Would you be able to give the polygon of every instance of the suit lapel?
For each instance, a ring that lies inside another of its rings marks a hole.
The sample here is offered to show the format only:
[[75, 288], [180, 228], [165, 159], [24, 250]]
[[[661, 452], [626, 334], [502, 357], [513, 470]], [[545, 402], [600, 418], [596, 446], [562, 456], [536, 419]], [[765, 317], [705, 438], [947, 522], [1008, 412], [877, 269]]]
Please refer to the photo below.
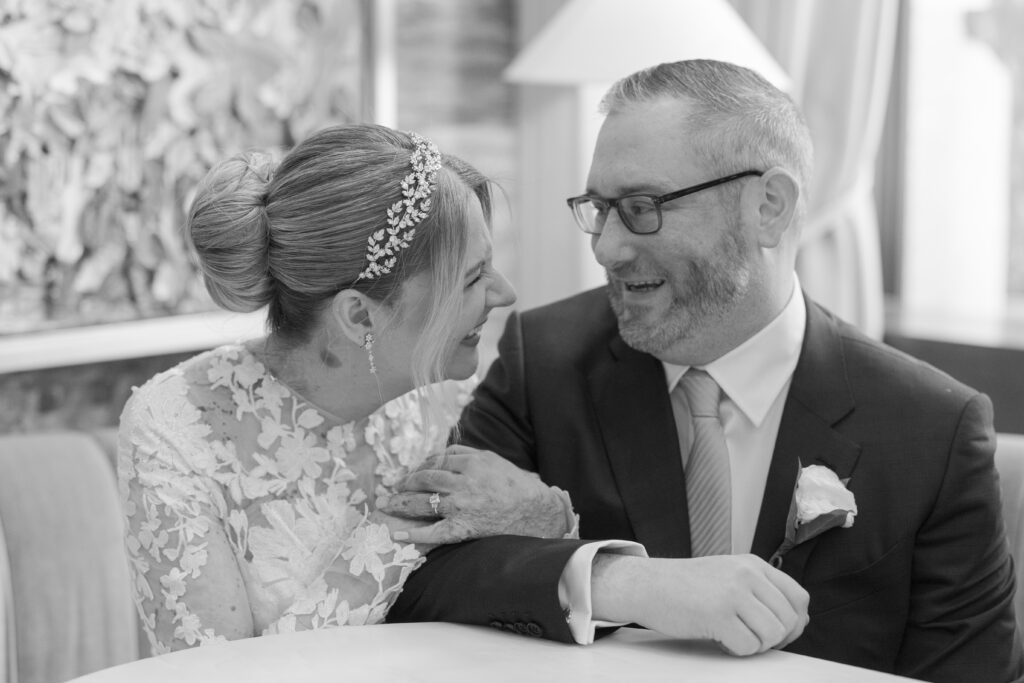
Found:
[[615, 334], [606, 353], [595, 362], [588, 379], [597, 419], [616, 484], [637, 541], [643, 543], [651, 556], [689, 557], [689, 524], [678, 438], [661, 363], [651, 356], [631, 349]]
[[[799, 467], [814, 464], [824, 465], [835, 471], [842, 480], [851, 476], [860, 453], [860, 446], [835, 430], [834, 426], [854, 409], [854, 401], [850, 390], [842, 344], [834, 319], [813, 303], [807, 300], [807, 324], [804, 342], [783, 412], [751, 551], [767, 560], [784, 540], [786, 521], [793, 494]], [[816, 542], [812, 539], [791, 550], [784, 560], [783, 569], [799, 580], [805, 563]]]

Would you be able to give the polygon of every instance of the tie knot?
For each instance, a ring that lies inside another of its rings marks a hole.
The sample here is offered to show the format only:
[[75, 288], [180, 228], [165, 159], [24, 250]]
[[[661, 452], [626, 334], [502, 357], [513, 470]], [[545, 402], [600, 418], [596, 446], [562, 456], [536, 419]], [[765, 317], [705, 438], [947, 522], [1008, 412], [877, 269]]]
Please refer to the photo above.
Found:
[[697, 417], [719, 417], [719, 405], [721, 390], [719, 386], [707, 372], [699, 369], [692, 368], [684, 374], [680, 381], [680, 385], [686, 397], [692, 416]]

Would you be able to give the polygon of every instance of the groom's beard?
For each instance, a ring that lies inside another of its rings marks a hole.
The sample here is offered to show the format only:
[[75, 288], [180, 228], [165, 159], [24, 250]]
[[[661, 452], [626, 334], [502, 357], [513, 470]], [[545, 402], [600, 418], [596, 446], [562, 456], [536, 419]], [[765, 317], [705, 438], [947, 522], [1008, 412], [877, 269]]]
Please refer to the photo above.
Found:
[[[700, 330], [724, 316], [749, 289], [751, 270], [746, 254], [748, 244], [738, 227], [734, 227], [724, 233], [711, 256], [690, 259], [685, 267], [686, 276], [657, 274], [653, 276], [666, 281], [662, 286], [671, 289], [671, 299], [666, 311], [658, 311], [648, 304], [625, 304], [619, 287], [611, 283], [611, 274], [607, 273], [610, 283], [608, 289], [611, 306], [618, 319], [620, 335], [631, 348], [650, 354], [659, 354], [675, 344], [692, 338]], [[652, 276], [645, 271], [645, 277]]]

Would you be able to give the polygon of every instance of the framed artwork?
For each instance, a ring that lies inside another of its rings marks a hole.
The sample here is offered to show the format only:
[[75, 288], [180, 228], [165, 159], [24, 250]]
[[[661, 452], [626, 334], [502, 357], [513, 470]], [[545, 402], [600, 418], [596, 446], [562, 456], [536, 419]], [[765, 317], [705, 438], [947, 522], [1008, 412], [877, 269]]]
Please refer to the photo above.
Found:
[[[197, 182], [217, 160], [249, 148], [286, 149], [315, 129], [337, 122], [372, 119], [371, 0], [8, 0], [0, 10], [0, 372], [73, 363], [88, 345], [127, 356], [149, 354], [148, 348], [109, 350], [115, 340], [148, 335], [155, 341], [193, 333], [196, 326], [219, 335], [222, 329], [182, 238], [186, 211]], [[224, 331], [253, 326], [253, 319], [233, 315]], [[186, 321], [192, 332], [181, 332], [175, 321]], [[64, 348], [72, 356], [44, 358]], [[202, 348], [207, 341], [199, 334], [194, 348]]]

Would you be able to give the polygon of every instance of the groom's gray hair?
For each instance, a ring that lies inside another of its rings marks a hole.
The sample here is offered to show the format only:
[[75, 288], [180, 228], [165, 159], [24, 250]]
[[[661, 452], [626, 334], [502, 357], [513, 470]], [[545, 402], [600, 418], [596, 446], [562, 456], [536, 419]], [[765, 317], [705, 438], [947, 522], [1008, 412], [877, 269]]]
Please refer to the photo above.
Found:
[[635, 105], [667, 98], [684, 100], [692, 106], [692, 112], [681, 122], [691, 134], [692, 149], [713, 173], [728, 174], [747, 168], [767, 169], [778, 165], [794, 174], [805, 191], [810, 180], [813, 162], [813, 149], [809, 130], [801, 113], [791, 98], [754, 71], [734, 64], [711, 60], [686, 60], [657, 65], [634, 73], [616, 82], [605, 95], [601, 103], [602, 113], [611, 115]]

